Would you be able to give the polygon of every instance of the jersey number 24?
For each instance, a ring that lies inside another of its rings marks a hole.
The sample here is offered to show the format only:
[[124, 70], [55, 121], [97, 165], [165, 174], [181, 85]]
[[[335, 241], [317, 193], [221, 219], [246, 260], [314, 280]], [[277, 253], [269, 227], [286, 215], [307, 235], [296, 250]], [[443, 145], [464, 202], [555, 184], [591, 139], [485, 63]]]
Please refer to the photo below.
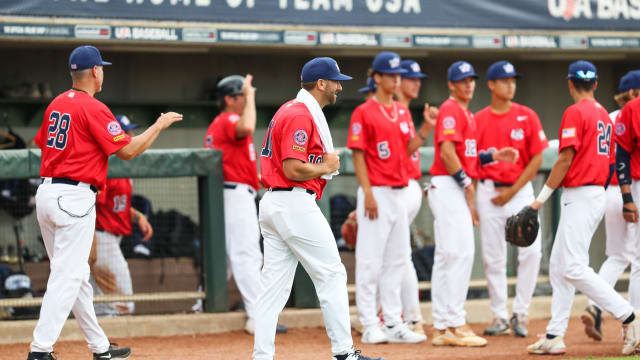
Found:
[[605, 124], [600, 120], [597, 125], [598, 127], [598, 144], [597, 142], [598, 150], [598, 155], [609, 155], [610, 153], [611, 134], [612, 130], [612, 124]]
[[66, 146], [68, 138], [68, 131], [70, 127], [71, 118], [69, 114], [65, 113], [61, 115], [56, 111], [52, 111], [49, 118], [49, 125], [48, 129], [46, 147], [52, 147], [59, 150], [63, 150]]

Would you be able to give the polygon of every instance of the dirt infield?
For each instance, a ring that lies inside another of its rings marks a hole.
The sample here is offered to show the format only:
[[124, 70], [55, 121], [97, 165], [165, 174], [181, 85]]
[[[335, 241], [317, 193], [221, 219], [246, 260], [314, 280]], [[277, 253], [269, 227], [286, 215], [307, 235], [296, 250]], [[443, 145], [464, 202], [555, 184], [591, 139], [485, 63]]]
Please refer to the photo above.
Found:
[[[536, 340], [536, 334], [543, 333], [547, 320], [534, 320], [530, 325], [530, 334], [528, 338], [502, 337], [489, 338], [489, 345], [484, 348], [466, 348], [432, 347], [430, 343], [413, 345], [397, 344], [373, 345], [362, 345], [359, 341], [361, 337], [354, 333], [354, 339], [358, 348], [362, 349], [364, 354], [371, 356], [385, 357], [389, 360], [444, 359], [556, 359], [619, 356], [622, 345], [620, 322], [607, 318], [603, 326], [605, 339], [599, 343], [592, 341], [585, 336], [579, 319], [572, 319], [565, 340], [568, 352], [562, 356], [528, 356], [525, 347]], [[242, 360], [251, 360], [253, 337], [238, 331], [215, 335], [182, 336], [167, 338], [152, 337], [125, 339], [111, 339], [122, 345], [131, 346], [133, 350], [132, 359], [192, 360], [199, 359]], [[288, 360], [331, 359], [329, 341], [323, 328], [294, 328], [288, 334], [276, 336], [277, 359]], [[90, 355], [84, 342], [62, 342], [56, 346], [59, 360], [91, 359]], [[28, 350], [28, 344], [0, 345], [0, 359], [24, 359]], [[486, 325], [476, 323], [472, 328], [480, 334]]]

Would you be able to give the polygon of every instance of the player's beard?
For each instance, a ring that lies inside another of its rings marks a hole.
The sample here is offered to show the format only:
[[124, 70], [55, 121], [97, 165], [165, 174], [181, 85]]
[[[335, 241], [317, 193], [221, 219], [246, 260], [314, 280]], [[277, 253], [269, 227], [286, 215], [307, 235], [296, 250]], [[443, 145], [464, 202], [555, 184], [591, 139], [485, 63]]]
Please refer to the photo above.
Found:
[[325, 95], [327, 99], [328, 104], [330, 104], [332, 105], [336, 103], [337, 99], [337, 93], [336, 89], [332, 89], [328, 88], [325, 92]]

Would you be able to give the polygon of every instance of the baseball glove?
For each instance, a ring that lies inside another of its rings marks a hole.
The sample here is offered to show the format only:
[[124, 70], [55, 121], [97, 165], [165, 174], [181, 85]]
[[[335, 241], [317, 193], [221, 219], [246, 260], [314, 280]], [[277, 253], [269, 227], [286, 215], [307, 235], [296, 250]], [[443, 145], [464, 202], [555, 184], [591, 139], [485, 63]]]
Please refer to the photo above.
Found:
[[356, 212], [352, 211], [348, 216], [341, 228], [341, 232], [342, 236], [345, 241], [348, 248], [351, 249], [355, 249], [357, 236], [357, 223]]
[[536, 240], [539, 228], [538, 211], [529, 206], [525, 206], [520, 212], [508, 218], [505, 227], [506, 241], [520, 247], [528, 247]]

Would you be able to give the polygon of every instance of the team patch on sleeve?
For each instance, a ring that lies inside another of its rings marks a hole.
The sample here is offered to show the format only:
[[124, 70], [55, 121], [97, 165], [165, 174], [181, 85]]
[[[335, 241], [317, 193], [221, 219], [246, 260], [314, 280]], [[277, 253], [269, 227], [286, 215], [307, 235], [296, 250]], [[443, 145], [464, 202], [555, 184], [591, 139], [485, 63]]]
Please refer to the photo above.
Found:
[[308, 136], [305, 130], [301, 129], [298, 130], [293, 133], [293, 140], [297, 145], [304, 146], [307, 144], [308, 140]]
[[571, 138], [575, 137], [575, 128], [568, 128], [562, 130], [561, 137], [563, 139]]
[[126, 137], [125, 134], [120, 134], [122, 135], [115, 136], [113, 139], [114, 142], [117, 142], [124, 139]]
[[443, 118], [443, 129], [444, 127], [443, 134], [446, 135], [450, 135], [455, 134], [455, 130], [456, 122], [454, 118], [450, 116]]
[[618, 122], [615, 126], [615, 132], [617, 136], [621, 136], [625, 134], [626, 130], [626, 127], [624, 123], [620, 122]]
[[111, 121], [107, 126], [107, 128], [108, 132], [112, 135], [119, 135], [121, 132], [122, 134], [122, 129], [117, 121]]
[[305, 152], [306, 150], [307, 149], [301, 146], [293, 145], [292, 148], [293, 150], [298, 151]]

